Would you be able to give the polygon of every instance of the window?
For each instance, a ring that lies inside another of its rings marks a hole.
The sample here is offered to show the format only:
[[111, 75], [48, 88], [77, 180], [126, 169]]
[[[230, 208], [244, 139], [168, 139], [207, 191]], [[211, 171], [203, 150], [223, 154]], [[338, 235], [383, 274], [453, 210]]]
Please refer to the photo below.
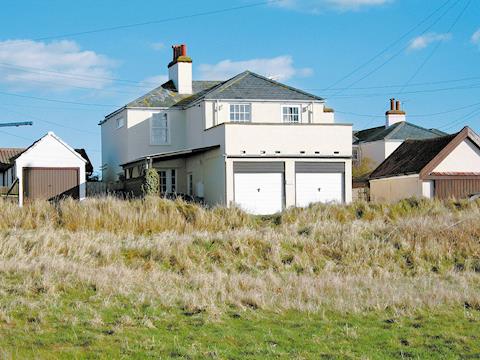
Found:
[[359, 149], [354, 147], [352, 150], [352, 158], [354, 161], [358, 161], [359, 159]]
[[170, 137], [169, 129], [169, 125], [167, 113], [159, 113], [153, 115], [151, 119], [150, 137], [150, 141], [151, 145], [168, 145]]
[[241, 122], [250, 122], [251, 120], [251, 105], [249, 104], [231, 104], [230, 107], [230, 121]]
[[116, 119], [116, 127], [117, 129], [122, 128], [125, 124], [124, 118], [122, 117]]
[[160, 192], [161, 194], [170, 193], [175, 193], [177, 189], [176, 188], [176, 170], [174, 169], [168, 169], [164, 170], [158, 170], [159, 178], [159, 183]]
[[171, 171], [171, 191], [172, 193], [176, 193], [176, 171], [177, 170], [173, 169]]
[[291, 105], [287, 106], [282, 106], [282, 116], [283, 122], [288, 123], [299, 123], [300, 121], [300, 106], [295, 106], [297, 105], [289, 106]]
[[162, 170], [158, 172], [159, 176], [159, 180], [160, 186], [159, 185], [160, 190], [160, 194], [161, 192], [162, 194], [167, 192], [167, 174], [166, 170]]
[[187, 183], [187, 191], [188, 195], [193, 196], [193, 174], [191, 173], [188, 174]]

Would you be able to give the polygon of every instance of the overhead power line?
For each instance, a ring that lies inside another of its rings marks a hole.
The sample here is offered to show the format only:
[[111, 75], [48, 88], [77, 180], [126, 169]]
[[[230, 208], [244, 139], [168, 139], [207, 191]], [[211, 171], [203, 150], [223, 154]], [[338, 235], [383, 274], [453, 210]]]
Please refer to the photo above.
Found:
[[[430, 117], [447, 114], [466, 109], [480, 105], [480, 101], [475, 103], [471, 104], [460, 107], [447, 110], [438, 112], [431, 113], [417, 114], [407, 114], [408, 117]], [[362, 117], [374, 118], [377, 117], [384, 117], [384, 115], [380, 114], [369, 114], [352, 112], [340, 111], [335, 110], [336, 113], [351, 115]]]
[[[405, 88], [420, 72], [428, 62], [434, 55], [440, 46], [441, 46], [442, 42], [439, 41], [433, 48], [429, 55], [428, 55], [407, 81], [404, 86], [400, 89], [399, 93], [401, 94]], [[454, 21], [448, 29], [446, 33], [450, 33], [454, 28], [457, 24], [471, 3], [471, 0], [469, 0], [465, 5], [459, 14], [455, 19]]]
[[[362, 81], [376, 72], [382, 68], [391, 61], [395, 58], [401, 54], [408, 48], [408, 44], [403, 47], [398, 51], [388, 58], [383, 62], [372, 70], [367, 73], [360, 78], [348, 85], [346, 89], [348, 89], [353, 86]], [[452, 5], [448, 8], [429, 26], [419, 35], [421, 36], [428, 32], [434, 26], [457, 4], [461, 0], [457, 0], [457, 2]], [[342, 94], [343, 90], [333, 94], [335, 95]]]
[[444, 7], [452, 0], [446, 0], [443, 4], [414, 26], [409, 30], [403, 34], [393, 42], [369, 59], [365, 62], [358, 66], [341, 78], [330, 85], [325, 89], [330, 89], [347, 79], [368, 65], [391, 49], [417, 29], [419, 27], [425, 23]]
[[28, 114], [14, 110], [9, 109], [9, 108], [4, 106], [0, 106], [0, 108], [5, 110], [10, 113], [15, 114], [45, 123], [46, 123], [60, 127], [75, 131], [94, 135], [98, 135], [98, 133], [96, 132], [91, 131], [83, 129], [77, 128], [67, 125], [49, 120], [47, 120]]
[[[81, 31], [40, 37], [33, 39], [35, 41], [43, 41], [64, 38], [68, 38], [86, 35], [132, 28], [177, 21], [225, 13], [267, 5], [281, 1], [282, 0], [269, 0], [267, 1], [257, 2], [238, 6], [206, 11], [190, 14], [171, 17], [160, 19], [128, 24], [122, 24], [114, 26], [93, 29]], [[4, 44], [0, 44], [1, 47]]]
[[122, 105], [107, 104], [87, 103], [82, 102], [70, 101], [56, 99], [41, 97], [26, 95], [13, 93], [5, 92], [0, 91], [0, 95], [3, 95], [16, 97], [32, 99], [41, 101], [52, 102], [67, 104], [70, 104], [86, 106], [107, 107], [121, 107]]

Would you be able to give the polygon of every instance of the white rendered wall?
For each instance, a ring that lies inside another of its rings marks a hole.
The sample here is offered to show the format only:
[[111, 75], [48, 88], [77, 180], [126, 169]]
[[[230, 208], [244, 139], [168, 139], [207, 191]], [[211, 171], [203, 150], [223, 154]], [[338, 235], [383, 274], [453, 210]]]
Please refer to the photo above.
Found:
[[307, 161], [316, 162], [344, 162], [345, 166], [345, 172], [344, 183], [345, 181], [344, 198], [346, 203], [350, 203], [352, 199], [351, 162], [351, 160], [339, 159], [313, 159], [291, 158], [281, 158], [275, 159], [267, 158], [263, 159], [259, 158], [249, 158], [245, 159], [237, 158], [227, 158], [226, 163], [226, 197], [227, 205], [231, 205], [234, 201], [234, 185], [233, 162], [242, 161], [268, 162], [275, 161], [281, 161], [285, 163], [285, 204], [286, 208], [294, 206], [296, 197], [295, 190], [295, 162], [299, 161], [303, 162]]
[[423, 182], [419, 179], [419, 175], [409, 175], [407, 176], [398, 176], [382, 179], [370, 180], [370, 193], [371, 201], [378, 202], [394, 202], [405, 198], [414, 197], [419, 197], [423, 196]]
[[458, 145], [432, 172], [480, 172], [480, 150], [468, 139], [466, 139]]
[[178, 62], [173, 65], [169, 67], [169, 79], [173, 81], [177, 90], [179, 94], [192, 94], [192, 62]]
[[87, 163], [77, 156], [75, 151], [66, 147], [66, 146], [50, 135], [47, 135], [36, 143], [36, 144], [16, 159], [15, 163], [16, 175], [19, 181], [19, 205], [23, 204], [23, 167], [38, 167], [61, 168], [79, 168], [79, 190], [80, 200], [84, 199], [86, 195], [86, 186], [85, 163]]

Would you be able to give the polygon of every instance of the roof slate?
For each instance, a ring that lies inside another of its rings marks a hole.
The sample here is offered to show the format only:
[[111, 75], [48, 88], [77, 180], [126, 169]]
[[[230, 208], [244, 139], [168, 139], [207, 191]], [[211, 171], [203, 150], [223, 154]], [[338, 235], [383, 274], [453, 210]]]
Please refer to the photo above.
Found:
[[198, 94], [205, 92], [205, 90], [209, 89], [221, 83], [220, 81], [193, 81], [192, 84], [193, 95], [186, 95], [178, 94], [172, 81], [169, 81], [154, 89], [146, 94], [127, 104], [127, 107], [171, 107], [183, 100], [194, 97]]
[[354, 135], [357, 138], [356, 143], [363, 142], [370, 142], [380, 140], [402, 140], [411, 139], [418, 140], [432, 138], [447, 135], [446, 133], [436, 129], [427, 129], [417, 125], [407, 122], [398, 122], [386, 128], [383, 126], [371, 128], [355, 132]]
[[201, 99], [218, 100], [226, 99], [233, 100], [287, 100], [323, 101], [323, 98], [317, 96], [272, 80], [257, 74], [250, 71], [246, 71], [226, 81], [192, 81], [193, 95], [182, 95], [178, 94], [172, 81], [169, 81], [137, 99], [127, 104], [127, 107], [186, 107]]
[[419, 140], [407, 140], [404, 142], [370, 174], [370, 179], [374, 179], [387, 177], [414, 174], [418, 174], [426, 165], [438, 155], [440, 151], [452, 141], [458, 134], [450, 135], [434, 138]]

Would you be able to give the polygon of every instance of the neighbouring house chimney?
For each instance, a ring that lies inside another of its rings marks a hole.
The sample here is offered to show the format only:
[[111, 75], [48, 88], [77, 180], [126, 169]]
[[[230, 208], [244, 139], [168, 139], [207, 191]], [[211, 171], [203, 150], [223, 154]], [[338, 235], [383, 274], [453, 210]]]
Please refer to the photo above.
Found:
[[186, 44], [172, 46], [173, 52], [173, 60], [169, 63], [168, 67], [169, 71], [169, 80], [173, 81], [174, 84], [179, 94], [192, 94], [192, 62], [191, 58], [187, 55]]
[[390, 108], [391, 109], [386, 112], [386, 120], [385, 127], [388, 127], [396, 123], [406, 121], [406, 116], [405, 112], [401, 109], [401, 104], [399, 100], [395, 100], [393, 97], [391, 100], [390, 98]]

